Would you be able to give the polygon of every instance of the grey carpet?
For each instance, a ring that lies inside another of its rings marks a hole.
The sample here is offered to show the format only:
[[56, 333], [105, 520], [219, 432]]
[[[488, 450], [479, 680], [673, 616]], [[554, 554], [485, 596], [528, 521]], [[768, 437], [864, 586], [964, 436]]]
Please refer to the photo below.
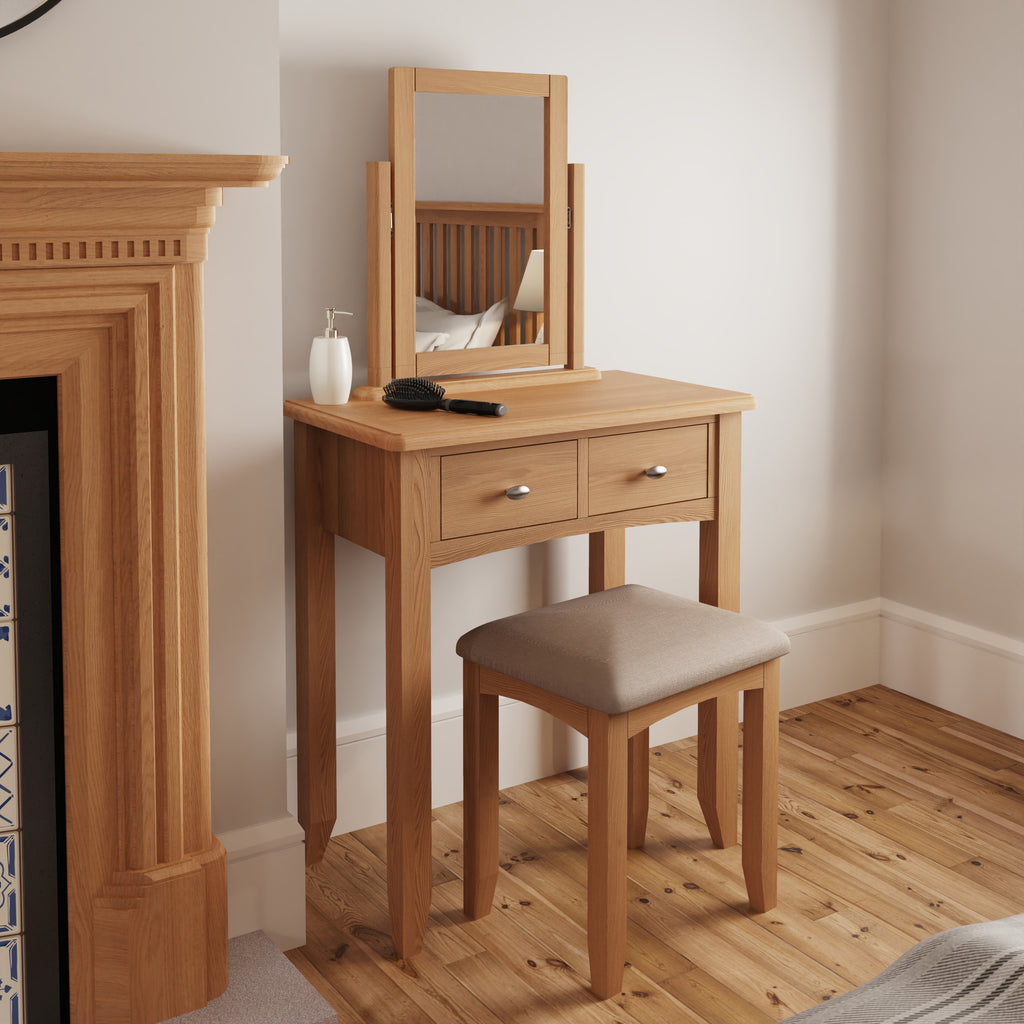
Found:
[[845, 994], [788, 1018], [786, 1024], [981, 1024], [1024, 1024], [1024, 914], [1001, 920], [955, 928], [923, 940], [874, 979]]
[[163, 1024], [337, 1024], [338, 1018], [329, 1005], [264, 933], [256, 931], [229, 940], [229, 984], [226, 992], [203, 1008], [171, 1019]]

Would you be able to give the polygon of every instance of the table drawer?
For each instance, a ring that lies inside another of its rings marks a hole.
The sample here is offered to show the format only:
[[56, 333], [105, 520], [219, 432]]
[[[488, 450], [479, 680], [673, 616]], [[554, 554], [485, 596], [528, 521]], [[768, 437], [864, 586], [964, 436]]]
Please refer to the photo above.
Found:
[[[589, 441], [589, 513], [593, 515], [708, 497], [708, 424], [692, 425], [593, 438]], [[667, 471], [662, 475], [649, 476], [648, 471], [659, 467]]]
[[[441, 537], [445, 539], [577, 518], [578, 511], [577, 441], [568, 441], [446, 456], [441, 458]], [[525, 496], [515, 499], [509, 496], [510, 489], [524, 486], [530, 489]]]

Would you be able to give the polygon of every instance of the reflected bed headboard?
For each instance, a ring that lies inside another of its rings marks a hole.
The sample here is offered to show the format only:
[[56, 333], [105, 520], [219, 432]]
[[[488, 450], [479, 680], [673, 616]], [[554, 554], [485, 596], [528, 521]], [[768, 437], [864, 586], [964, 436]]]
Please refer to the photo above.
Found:
[[416, 207], [416, 293], [455, 313], [463, 314], [483, 312], [504, 297], [509, 307], [493, 346], [533, 344], [543, 321], [543, 314], [512, 310], [513, 305], [531, 249], [544, 249], [545, 209], [542, 204], [470, 203], [418, 201]]

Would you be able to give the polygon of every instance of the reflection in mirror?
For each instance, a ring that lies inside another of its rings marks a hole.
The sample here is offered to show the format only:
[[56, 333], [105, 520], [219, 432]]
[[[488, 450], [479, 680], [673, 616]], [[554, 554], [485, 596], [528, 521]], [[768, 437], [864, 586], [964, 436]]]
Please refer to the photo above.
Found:
[[511, 301], [517, 294], [530, 252], [544, 245], [544, 101], [540, 97], [421, 93], [415, 96], [415, 144], [417, 231], [416, 353], [474, 349], [536, 342], [542, 330], [542, 303], [533, 310], [516, 309]]
[[543, 99], [538, 97], [419, 93], [415, 97], [416, 138], [416, 199], [425, 201], [456, 200], [462, 202], [543, 203], [544, 116]]

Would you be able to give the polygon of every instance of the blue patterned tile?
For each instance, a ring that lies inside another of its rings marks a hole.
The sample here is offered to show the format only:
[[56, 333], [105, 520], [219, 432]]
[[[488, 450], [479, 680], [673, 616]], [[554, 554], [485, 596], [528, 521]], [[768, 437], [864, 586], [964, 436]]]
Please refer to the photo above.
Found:
[[22, 991], [23, 961], [23, 952], [22, 939], [18, 937], [11, 937], [0, 940], [0, 1024], [26, 1024]]
[[19, 799], [18, 729], [14, 727], [0, 728], [0, 832], [20, 827]]
[[0, 513], [7, 513], [13, 511], [12, 476], [12, 466], [6, 465], [0, 465]]
[[19, 934], [22, 930], [20, 868], [20, 833], [0, 834], [0, 934]]
[[18, 721], [16, 675], [15, 638], [16, 624], [11, 621], [0, 622], [0, 726], [11, 724]]
[[14, 614], [13, 519], [12, 515], [0, 515], [0, 620], [12, 618]]

